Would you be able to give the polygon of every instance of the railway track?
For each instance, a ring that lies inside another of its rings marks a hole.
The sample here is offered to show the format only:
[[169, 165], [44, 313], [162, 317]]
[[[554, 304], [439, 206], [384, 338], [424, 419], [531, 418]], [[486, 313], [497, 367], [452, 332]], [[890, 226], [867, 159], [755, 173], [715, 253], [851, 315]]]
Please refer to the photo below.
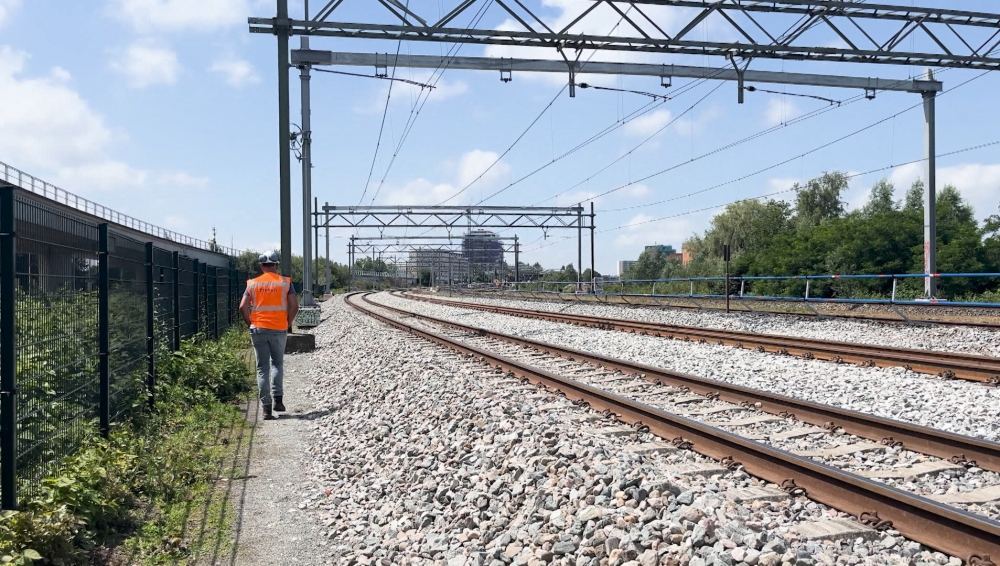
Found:
[[[724, 299], [693, 297], [703, 302], [699, 304], [686, 304], [687, 298], [660, 297], [643, 295], [594, 295], [565, 293], [541, 295], [528, 291], [504, 291], [491, 293], [495, 297], [522, 300], [573, 302], [581, 304], [615, 305], [637, 307], [661, 307], [701, 311], [725, 311]], [[891, 316], [852, 314], [839, 314], [831, 312], [801, 312], [767, 308], [759, 305], [755, 308], [751, 309], [737, 303], [732, 312], [766, 314], [805, 318], [832, 318], [907, 325], [954, 326], [974, 327], [988, 329], [1000, 329], [1000, 323], [973, 319], [974, 315], [959, 316], [954, 319], [940, 318], [923, 318]], [[936, 305], [910, 306], [915, 309], [935, 309], [962, 308], [940, 303]], [[784, 305], [790, 307], [801, 307], [805, 302], [790, 300], [788, 301], [766, 301], [767, 303]], [[824, 307], [830, 304], [822, 302], [810, 303], [813, 307]], [[761, 302], [746, 298], [739, 302]]]
[[875, 367], [904, 367], [916, 372], [935, 375], [948, 379], [965, 379], [995, 386], [1000, 385], [1000, 358], [967, 354], [892, 347], [777, 335], [653, 323], [593, 316], [524, 309], [441, 299], [405, 293], [398, 293], [404, 298], [460, 308], [602, 329], [743, 348], [753, 348], [758, 351], [842, 363], [853, 363]]
[[[983, 460], [978, 465], [995, 471], [1000, 465], [1000, 445], [756, 391], [558, 347], [422, 315], [376, 303], [356, 295], [348, 298], [349, 305], [389, 324], [452, 349], [487, 360], [496, 367], [527, 380], [560, 391], [570, 399], [616, 415], [620, 420], [673, 441], [674, 448], [689, 448], [729, 466], [742, 466], [748, 473], [855, 516], [875, 528], [892, 528], [916, 541], [980, 565], [993, 564], [988, 557], [1000, 555], [1000, 524], [980, 516], [811, 459], [823, 454], [797, 455], [728, 430], [763, 424], [768, 421], [745, 416], [755, 412], [782, 409], [781, 419], [790, 423], [810, 422], [819, 426], [807, 434], [829, 434], [838, 429], [868, 439], [886, 438], [885, 443], [852, 444], [847, 452], [832, 450], [840, 454], [897, 446], [901, 438], [906, 449], [946, 457], [961, 448]], [[941, 469], [969, 464], [969, 454], [937, 466]], [[459, 332], [457, 338], [422, 326], [427, 324]], [[704, 407], [699, 411], [690, 411], [691, 402]], [[731, 418], [717, 421], [697, 419], [717, 419], [727, 413]], [[653, 402], [671, 407], [670, 411], [654, 406]], [[891, 471], [873, 477], [894, 477]], [[793, 416], [788, 409], [794, 407], [801, 412]], [[706, 393], [695, 400], [693, 393]], [[788, 438], [803, 434], [800, 429]], [[835, 420], [821, 421], [835, 414]]]

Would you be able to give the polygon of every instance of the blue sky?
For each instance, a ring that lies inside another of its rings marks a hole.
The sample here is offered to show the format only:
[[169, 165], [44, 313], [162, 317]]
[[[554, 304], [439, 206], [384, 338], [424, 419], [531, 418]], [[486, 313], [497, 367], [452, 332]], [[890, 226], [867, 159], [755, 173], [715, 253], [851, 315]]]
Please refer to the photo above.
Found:
[[[610, 126], [613, 131], [485, 203], [494, 205], [575, 204], [622, 186], [595, 201], [598, 214], [597, 270], [613, 273], [615, 260], [635, 258], [645, 244], [680, 244], [707, 226], [718, 205], [787, 189], [795, 182], [832, 170], [863, 173], [923, 157], [923, 119], [919, 107], [827, 148], [756, 175], [750, 175], [900, 112], [920, 102], [917, 94], [881, 93], [873, 100], [844, 105], [705, 158], [692, 159], [830, 104], [817, 99], [756, 92], [737, 105], [735, 84], [704, 83], [688, 88], [680, 78], [669, 91], [650, 78], [581, 77], [577, 80], [618, 88], [680, 95], [655, 107], [642, 95], [589, 89], [557, 96], [567, 77], [517, 74], [506, 84], [494, 73], [449, 70], [442, 75], [400, 146], [404, 129], [421, 89], [395, 82], [378, 155], [372, 165], [389, 82], [315, 72], [313, 82], [314, 195], [334, 205], [358, 205], [372, 168], [364, 203], [389, 204], [437, 204], [474, 180], [499, 157], [546, 107], [551, 106], [513, 149], [451, 203], [474, 204]], [[0, 0], [0, 160], [69, 190], [136, 217], [202, 239], [216, 229], [221, 243], [258, 249], [275, 247], [279, 239], [275, 39], [247, 33], [247, 16], [272, 17], [274, 0]], [[994, 72], [938, 98], [938, 149], [942, 153], [1000, 139], [1000, 114], [995, 110], [1000, 76]], [[939, 182], [953, 182], [974, 205], [979, 219], [997, 212], [1000, 196], [1000, 145], [939, 160]], [[751, 69], [905, 78], [924, 70], [905, 67], [754, 61]], [[523, 231], [524, 259], [550, 266], [576, 261], [576, 241]], [[917, 163], [854, 178], [848, 204], [858, 206], [881, 175], [893, 179], [899, 197], [923, 168]], [[526, 2], [551, 24], [570, 21], [589, 4], [589, 0], [533, 0]], [[395, 53], [397, 43], [313, 38], [312, 48], [345, 51]], [[383, 9], [374, 1], [346, 0], [337, 19], [388, 22]], [[597, 55], [592, 59], [723, 66], [719, 59], [626, 54]], [[556, 57], [556, 53], [464, 45], [458, 55]], [[859, 92], [771, 85], [771, 89], [847, 101]], [[616, 15], [598, 10], [586, 20], [585, 31], [606, 34], [620, 21]], [[411, 0], [410, 6], [432, 19], [458, 2]], [[997, 9], [993, 1], [922, 1], [918, 3], [974, 10]], [[509, 29], [514, 24], [493, 4], [479, 25]], [[720, 23], [710, 20], [695, 32], [713, 40], [732, 38]], [[948, 89], [976, 76], [975, 71], [949, 70], [939, 76]], [[402, 43], [402, 53], [442, 54], [448, 45]], [[668, 7], [654, 16], [667, 28], [678, 25], [685, 14]], [[818, 45], [836, 45], [834, 33], [817, 29], [808, 39]], [[431, 82], [431, 72], [400, 69], [395, 76]], [[301, 211], [298, 166], [293, 163], [293, 210]], [[298, 122], [298, 76], [291, 73], [293, 121]], [[343, 262], [346, 240], [332, 239], [332, 255]], [[677, 164], [676, 169], [640, 182], [636, 180]], [[292, 15], [301, 18], [302, 3], [292, 1]], [[301, 226], [297, 220], [292, 230], [299, 250]], [[643, 145], [635, 147], [672, 120], [676, 120]], [[925, 38], [914, 38], [911, 48], [922, 49]], [[342, 69], [371, 75], [373, 69]], [[623, 124], [635, 111], [646, 112]]]

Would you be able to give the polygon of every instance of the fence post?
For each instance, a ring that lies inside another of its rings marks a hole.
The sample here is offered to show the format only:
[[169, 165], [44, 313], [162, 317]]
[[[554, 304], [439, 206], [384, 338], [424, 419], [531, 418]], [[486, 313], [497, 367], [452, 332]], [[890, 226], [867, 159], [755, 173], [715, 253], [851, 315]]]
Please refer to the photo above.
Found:
[[196, 337], [200, 330], [200, 274], [199, 261], [195, 259], [193, 262], [193, 295], [194, 301], [193, 305], [194, 311], [194, 330], [193, 335]]
[[10, 186], [0, 186], [0, 314], [0, 380], [0, 507], [5, 510], [12, 510], [17, 508], [16, 475], [17, 452], [16, 385], [16, 273], [16, 245], [14, 199], [14, 188]]
[[235, 325], [237, 320], [238, 312], [238, 305], [240, 301], [240, 297], [238, 297], [238, 271], [234, 268], [229, 268], [230, 278], [230, 325]]
[[155, 288], [154, 283], [154, 250], [152, 242], [147, 242], [145, 246], [146, 258], [146, 299], [147, 319], [146, 323], [147, 337], [147, 375], [148, 401], [151, 409], [155, 406], [155, 339], [154, 334], [155, 330], [154, 297]]
[[175, 251], [172, 254], [172, 271], [173, 275], [172, 282], [173, 304], [173, 336], [172, 351], [178, 351], [180, 347], [180, 305], [179, 300], [180, 294], [179, 290], [180, 284], [179, 275], [180, 277], [179, 252]]
[[211, 281], [211, 294], [214, 314], [213, 319], [213, 329], [214, 339], [218, 341], [219, 335], [219, 312], [218, 289], [218, 282], [219, 270], [217, 267], [213, 269], [213, 275]]
[[110, 427], [110, 365], [109, 306], [110, 293], [109, 260], [109, 232], [107, 223], [99, 224], [98, 275], [99, 299], [98, 303], [99, 349], [99, 429], [102, 436], [108, 438]]
[[898, 279], [894, 276], [893, 275], [892, 286], [892, 290], [891, 303], [895, 303], [896, 302], [897, 290], [897, 285]]

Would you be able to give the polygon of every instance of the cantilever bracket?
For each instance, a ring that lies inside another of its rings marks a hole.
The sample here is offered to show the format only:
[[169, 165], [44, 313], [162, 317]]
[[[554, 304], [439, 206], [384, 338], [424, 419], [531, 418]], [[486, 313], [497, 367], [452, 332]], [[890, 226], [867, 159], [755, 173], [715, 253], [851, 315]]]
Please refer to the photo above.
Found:
[[582, 49], [578, 48], [575, 60], [572, 61], [565, 55], [562, 44], [556, 48], [557, 50], [567, 64], [569, 73], [569, 95], [571, 98], [575, 97], [575, 90], [576, 84], [575, 80], [576, 74], [575, 64], [579, 61], [579, 58], [582, 53]]
[[744, 104], [744, 74], [751, 61], [749, 57], [744, 63], [742, 70], [736, 60], [736, 54], [732, 51], [726, 54], [726, 58], [732, 63], [736, 72], [738, 81], [738, 104]]

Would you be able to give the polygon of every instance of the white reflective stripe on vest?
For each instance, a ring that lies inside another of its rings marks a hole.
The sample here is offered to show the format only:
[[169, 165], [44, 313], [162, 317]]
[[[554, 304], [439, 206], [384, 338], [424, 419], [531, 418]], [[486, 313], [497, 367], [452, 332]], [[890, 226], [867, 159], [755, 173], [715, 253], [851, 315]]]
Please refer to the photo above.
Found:
[[[290, 279], [284, 279], [278, 282], [254, 282], [248, 285], [247, 290], [250, 293], [254, 303], [253, 310], [262, 312], [273, 311], [280, 311], [287, 310], [287, 297], [289, 293], [291, 285]], [[281, 304], [277, 306], [258, 306], [255, 291], [256, 286], [269, 287], [281, 287], [282, 289], [280, 298]]]

